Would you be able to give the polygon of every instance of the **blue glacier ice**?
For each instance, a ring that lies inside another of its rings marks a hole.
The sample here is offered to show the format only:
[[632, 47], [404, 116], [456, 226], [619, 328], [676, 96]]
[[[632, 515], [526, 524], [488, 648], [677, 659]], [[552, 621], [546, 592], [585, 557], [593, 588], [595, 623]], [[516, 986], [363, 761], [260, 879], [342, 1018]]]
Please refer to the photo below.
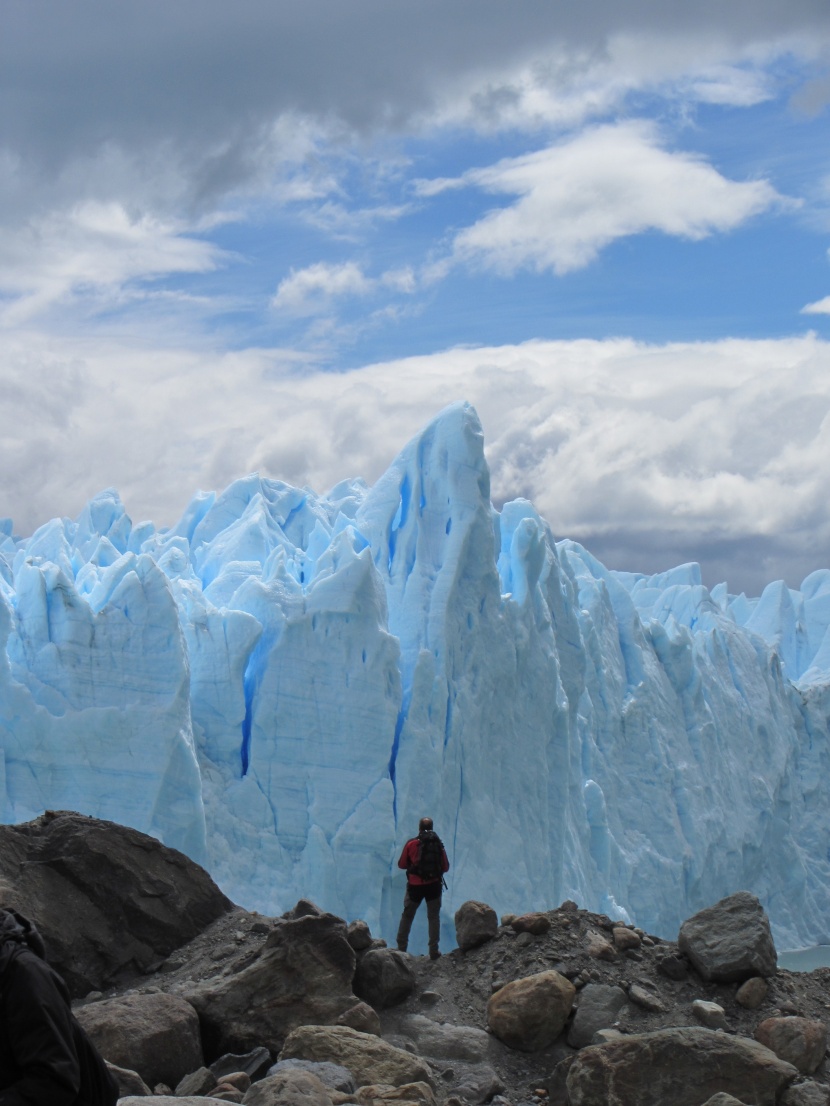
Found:
[[494, 510], [480, 424], [473, 408], [461, 403], [445, 410], [408, 445], [374, 487], [346, 480], [324, 495], [251, 474], [219, 494], [199, 492], [172, 529], [132, 524], [114, 490], [95, 497], [77, 520], [54, 519], [28, 538], [15, 538], [10, 520], [0, 522], [0, 821], [21, 822], [49, 809], [73, 809], [136, 826], [204, 863], [232, 899], [271, 914], [307, 896], [345, 917], [362, 917], [387, 937], [393, 935], [404, 889], [396, 858], [423, 813], [431, 814], [452, 858], [444, 918], [469, 897], [488, 901], [499, 911], [547, 908], [567, 898], [673, 938], [687, 915], [740, 888], [752, 889], [766, 904], [781, 948], [830, 941], [830, 571], [814, 572], [797, 591], [775, 582], [757, 599], [705, 587], [694, 563], [652, 576], [611, 571], [572, 540], [557, 541], [530, 503], [519, 499]]

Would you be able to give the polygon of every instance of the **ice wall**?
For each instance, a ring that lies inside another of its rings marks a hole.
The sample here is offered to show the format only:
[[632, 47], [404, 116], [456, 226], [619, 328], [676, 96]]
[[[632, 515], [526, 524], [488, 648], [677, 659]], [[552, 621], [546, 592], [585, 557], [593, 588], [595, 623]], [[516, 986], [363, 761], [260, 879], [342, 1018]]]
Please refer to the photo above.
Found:
[[830, 572], [813, 573], [797, 592], [773, 583], [758, 600], [703, 587], [694, 564], [653, 577], [611, 572], [574, 542], [556, 542], [529, 502], [492, 509], [480, 424], [469, 405], [448, 408], [407, 446], [375, 487], [344, 481], [324, 497], [252, 474], [218, 495], [199, 493], [170, 531], [131, 523], [114, 491], [95, 498], [77, 521], [54, 520], [25, 540], [0, 525], [0, 819], [20, 822], [48, 808], [71, 808], [136, 825], [204, 862], [232, 898], [267, 912], [283, 910], [303, 895], [393, 935], [404, 887], [396, 856], [424, 813], [431, 813], [452, 857], [445, 916], [467, 898], [487, 899], [500, 911], [550, 907], [568, 896], [671, 937], [688, 913], [742, 887], [765, 900], [782, 947], [830, 939], [828, 720], [830, 716]]

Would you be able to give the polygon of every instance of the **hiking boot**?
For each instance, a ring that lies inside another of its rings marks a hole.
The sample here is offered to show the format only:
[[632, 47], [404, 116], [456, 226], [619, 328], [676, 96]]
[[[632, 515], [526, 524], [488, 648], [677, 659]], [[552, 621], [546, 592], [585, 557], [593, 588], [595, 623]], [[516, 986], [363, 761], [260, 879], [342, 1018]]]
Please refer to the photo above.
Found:
[[441, 953], [436, 949], [434, 950], [430, 950], [429, 955], [430, 960], [436, 960], [441, 957]]

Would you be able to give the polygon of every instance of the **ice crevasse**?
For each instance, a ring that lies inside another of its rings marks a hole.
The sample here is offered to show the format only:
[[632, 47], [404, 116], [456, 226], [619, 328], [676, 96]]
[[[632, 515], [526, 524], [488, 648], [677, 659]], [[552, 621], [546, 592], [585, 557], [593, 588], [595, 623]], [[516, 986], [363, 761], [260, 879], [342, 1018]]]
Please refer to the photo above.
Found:
[[453, 861], [443, 905], [447, 921], [465, 899], [488, 900], [498, 911], [548, 908], [567, 898], [672, 937], [688, 914], [739, 888], [753, 890], [766, 904], [781, 948], [830, 940], [830, 571], [813, 572], [797, 591], [775, 582], [756, 600], [705, 587], [694, 563], [654, 576], [610, 571], [574, 541], [559, 541], [525, 499], [493, 509], [480, 424], [472, 407], [458, 403], [443, 412], [409, 443], [375, 486], [346, 480], [324, 496], [251, 474], [219, 494], [198, 492], [176, 526], [133, 525], [114, 490], [95, 497], [76, 521], [56, 518], [25, 539], [0, 521], [0, 821], [18, 823], [49, 809], [74, 809], [144, 829], [205, 865], [232, 899], [267, 913], [281, 912], [302, 896], [393, 937], [404, 887], [396, 856], [424, 813], [431, 815]]

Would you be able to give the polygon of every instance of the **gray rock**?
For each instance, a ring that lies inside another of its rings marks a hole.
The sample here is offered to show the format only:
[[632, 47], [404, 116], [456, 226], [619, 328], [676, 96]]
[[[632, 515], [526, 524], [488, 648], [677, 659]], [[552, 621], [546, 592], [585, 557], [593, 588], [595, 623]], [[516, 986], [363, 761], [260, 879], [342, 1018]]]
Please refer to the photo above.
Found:
[[473, 1106], [490, 1101], [494, 1095], [501, 1093], [505, 1088], [497, 1073], [489, 1064], [483, 1063], [473, 1064], [456, 1062], [452, 1064], [452, 1077], [448, 1087], [450, 1093]]
[[312, 1061], [294, 1058], [279, 1061], [271, 1067], [267, 1074], [271, 1076], [276, 1075], [284, 1071], [295, 1070], [307, 1071], [314, 1075], [323, 1083], [326, 1088], [352, 1095], [357, 1089], [357, 1085], [351, 1073], [344, 1066], [328, 1062]]
[[263, 944], [255, 960], [236, 974], [197, 985], [186, 994], [199, 1013], [206, 1049], [215, 1055], [224, 1051], [241, 1052], [263, 1045], [276, 1054], [289, 1032], [301, 1024], [333, 1023], [339, 1015], [356, 1004], [351, 988], [357, 958], [347, 939], [345, 922], [333, 915], [307, 912], [296, 918], [278, 921]]
[[131, 1096], [148, 1096], [152, 1094], [150, 1087], [142, 1080], [139, 1074], [132, 1070], [107, 1062], [107, 1067], [116, 1079], [119, 1087], [119, 1097]]
[[710, 1098], [702, 1106], [746, 1106], [743, 1102], [732, 1095], [724, 1092], [718, 1092]]
[[698, 1106], [714, 1094], [724, 1092], [739, 1097], [749, 1095], [754, 1106], [774, 1106], [780, 1092], [797, 1074], [796, 1068], [782, 1061], [758, 1042], [705, 1028], [682, 1027], [623, 1037], [618, 1040], [580, 1050], [567, 1073], [567, 1089], [571, 1106], [593, 1106], [610, 1101], [619, 1106]]
[[783, 1106], [827, 1106], [830, 1101], [830, 1090], [827, 1086], [811, 1081], [807, 1081], [790, 1086], [784, 1093], [781, 1100]]
[[473, 900], [468, 900], [459, 907], [455, 914], [456, 940], [459, 948], [463, 951], [467, 951], [495, 938], [498, 928], [498, 921], [495, 911], [487, 904]]
[[236, 1054], [232, 1053], [224, 1054], [210, 1065], [210, 1071], [218, 1083], [225, 1076], [237, 1072], [245, 1072], [253, 1082], [263, 1076], [271, 1065], [272, 1059], [270, 1052], [265, 1047], [259, 1047], [243, 1054]]
[[277, 1074], [269, 1076], [252, 1085], [242, 1100], [245, 1106], [332, 1106], [332, 1100], [325, 1086], [319, 1078], [307, 1071], [293, 1070], [284, 1070]]
[[766, 980], [759, 976], [754, 976], [743, 983], [737, 990], [735, 996], [737, 1003], [746, 1009], [756, 1010], [762, 1004], [766, 997], [769, 989]]
[[628, 994], [628, 998], [638, 1006], [647, 1011], [653, 1013], [660, 1013], [665, 1011], [666, 1007], [662, 1000], [658, 995], [641, 984], [634, 983], [629, 987]]
[[362, 999], [378, 1010], [397, 1005], [404, 1001], [414, 992], [416, 985], [416, 977], [408, 958], [404, 953], [391, 949], [369, 949], [359, 960], [354, 978], [354, 991]]
[[678, 939], [678, 947], [705, 980], [720, 982], [741, 982], [754, 976], [768, 977], [774, 975], [777, 967], [777, 957], [767, 916], [758, 898], [748, 892], [742, 891], [728, 897], [714, 905], [699, 912], [682, 924]]
[[378, 1014], [370, 1005], [361, 1001], [339, 1015], [335, 1024], [347, 1026], [364, 1033], [370, 1033], [376, 1036], [381, 1036], [381, 1026]]
[[134, 829], [71, 812], [50, 812], [22, 825], [0, 825], [0, 876], [15, 885], [19, 910], [34, 921], [46, 942], [50, 962], [66, 980], [73, 998], [106, 988], [127, 973], [148, 972], [233, 907], [204, 870], [181, 853]]
[[410, 1043], [417, 1054], [425, 1058], [476, 1063], [484, 1062], [488, 1054], [490, 1043], [490, 1036], [483, 1030], [473, 1027], [437, 1023], [422, 1015], [410, 1015], [399, 1023], [399, 1035]]
[[601, 1030], [613, 1026], [622, 1007], [626, 1002], [625, 992], [617, 986], [591, 983], [587, 985], [580, 991], [576, 1013], [567, 1037], [570, 1047], [581, 1048], [591, 1044], [596, 1033]]
[[729, 1029], [724, 1009], [719, 1004], [709, 1001], [697, 999], [693, 1002], [692, 1007], [693, 1016], [702, 1025], [711, 1029], [721, 1029], [725, 1030]]
[[689, 961], [682, 955], [676, 953], [672, 953], [658, 959], [657, 967], [659, 972], [666, 977], [674, 981], [680, 981], [688, 977], [689, 971]]
[[175, 1095], [179, 1097], [202, 1096], [215, 1088], [218, 1082], [212, 1071], [206, 1067], [200, 1067], [199, 1069], [184, 1076], [175, 1087]]
[[146, 1084], [152, 1087], [159, 1083], [176, 1086], [185, 1075], [203, 1066], [199, 1020], [193, 1007], [181, 997], [162, 993], [149, 995], [131, 994], [81, 1007], [76, 1012], [76, 1016], [102, 1055], [112, 1063], [138, 1072]]
[[347, 938], [350, 944], [355, 951], [362, 951], [369, 948], [372, 943], [372, 937], [368, 924], [362, 920], [356, 920], [349, 923], [347, 930]]
[[433, 1083], [432, 1073], [424, 1061], [371, 1035], [361, 1033], [345, 1026], [320, 1026], [304, 1025], [294, 1030], [287, 1039], [278, 1059], [298, 1058], [319, 1061], [329, 1061], [346, 1067], [353, 1075], [360, 1086], [385, 1083], [397, 1086], [413, 1082]]
[[756, 1039], [772, 1051], [781, 1059], [794, 1065], [801, 1073], [812, 1074], [823, 1061], [827, 1046], [827, 1029], [823, 1022], [800, 1017], [775, 1017], [764, 1020], [757, 1028], [755, 1034]]

